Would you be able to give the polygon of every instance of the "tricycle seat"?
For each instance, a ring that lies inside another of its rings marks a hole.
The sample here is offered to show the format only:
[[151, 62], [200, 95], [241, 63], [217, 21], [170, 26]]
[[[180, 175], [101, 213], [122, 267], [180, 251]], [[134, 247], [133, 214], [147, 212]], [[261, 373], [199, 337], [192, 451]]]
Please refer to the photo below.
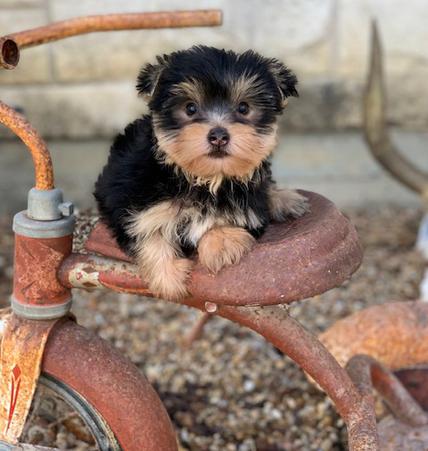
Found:
[[[218, 274], [214, 275], [207, 270], [195, 259], [195, 266], [189, 282], [189, 289], [193, 298], [225, 305], [264, 305], [281, 304], [315, 296], [341, 284], [358, 268], [362, 259], [362, 252], [355, 229], [348, 219], [340, 213], [333, 203], [319, 194], [301, 191], [309, 200], [312, 209], [302, 217], [297, 219], [291, 219], [283, 223], [272, 223], [250, 252], [236, 265], [223, 268]], [[119, 260], [131, 261], [130, 257], [122, 252], [104, 224], [98, 223], [90, 235], [85, 246], [86, 250]]]

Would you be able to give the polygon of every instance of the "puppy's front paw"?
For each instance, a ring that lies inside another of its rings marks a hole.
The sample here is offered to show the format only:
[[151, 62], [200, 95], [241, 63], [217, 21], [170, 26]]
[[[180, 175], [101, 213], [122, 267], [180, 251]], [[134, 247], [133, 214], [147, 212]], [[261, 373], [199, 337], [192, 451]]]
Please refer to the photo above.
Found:
[[157, 297], [167, 300], [176, 301], [180, 300], [187, 296], [188, 292], [186, 284], [192, 268], [192, 261], [184, 258], [177, 258], [175, 259], [166, 259], [156, 268], [151, 273], [149, 277], [146, 277], [150, 291]]
[[269, 200], [270, 202], [270, 210], [272, 218], [277, 221], [284, 221], [288, 215], [294, 218], [300, 217], [310, 210], [310, 205], [306, 197], [293, 190], [283, 189], [276, 189], [271, 191]]
[[217, 227], [206, 232], [200, 240], [198, 246], [199, 259], [202, 264], [213, 273], [217, 273], [224, 266], [238, 263], [244, 254], [252, 248], [255, 242], [255, 238], [244, 229], [236, 227]]

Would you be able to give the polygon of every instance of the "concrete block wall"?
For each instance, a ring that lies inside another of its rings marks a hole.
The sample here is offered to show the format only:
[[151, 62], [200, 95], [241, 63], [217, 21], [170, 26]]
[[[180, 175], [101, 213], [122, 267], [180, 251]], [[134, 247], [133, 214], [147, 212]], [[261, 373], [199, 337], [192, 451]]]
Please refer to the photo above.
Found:
[[[124, 12], [211, 8], [221, 8], [224, 12], [224, 26], [216, 28], [207, 28], [99, 33], [78, 37], [23, 51], [19, 67], [14, 71], [0, 71], [0, 99], [21, 108], [45, 137], [74, 138], [110, 137], [131, 120], [143, 112], [145, 107], [143, 101], [136, 96], [134, 88], [136, 76], [141, 65], [154, 59], [155, 55], [200, 43], [239, 50], [253, 48], [267, 55], [277, 57], [286, 62], [297, 74], [300, 80], [300, 98], [292, 101], [284, 119], [284, 128], [300, 131], [323, 131], [358, 127], [360, 123], [361, 90], [366, 72], [370, 18], [378, 18], [385, 44], [389, 94], [389, 119], [395, 126], [410, 130], [428, 130], [428, 26], [428, 6], [426, 0], [256, 0], [88, 0], [80, 1], [58, 0], [0, 0], [0, 35], [80, 15]], [[0, 136], [5, 136], [5, 130], [0, 128]]]

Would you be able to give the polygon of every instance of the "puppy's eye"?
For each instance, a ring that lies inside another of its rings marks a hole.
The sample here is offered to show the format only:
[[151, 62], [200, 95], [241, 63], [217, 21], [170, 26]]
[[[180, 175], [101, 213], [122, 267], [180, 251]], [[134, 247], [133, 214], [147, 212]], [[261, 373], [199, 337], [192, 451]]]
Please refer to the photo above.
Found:
[[187, 104], [186, 104], [185, 108], [187, 116], [193, 116], [197, 111], [197, 107], [195, 103], [191, 102]]
[[237, 110], [240, 114], [245, 115], [247, 115], [249, 112], [250, 108], [248, 104], [249, 103], [244, 102], [240, 102], [242, 103], [239, 103]]

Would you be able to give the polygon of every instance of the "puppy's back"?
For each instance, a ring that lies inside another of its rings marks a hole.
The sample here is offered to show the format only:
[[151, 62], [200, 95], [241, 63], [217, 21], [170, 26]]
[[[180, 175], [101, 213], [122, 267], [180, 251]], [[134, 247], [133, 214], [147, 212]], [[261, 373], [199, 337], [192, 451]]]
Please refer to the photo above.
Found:
[[94, 194], [102, 220], [104, 220], [113, 232], [120, 245], [125, 249], [129, 249], [129, 237], [125, 234], [124, 227], [131, 210], [137, 207], [141, 200], [141, 193], [150, 191], [150, 187], [154, 180], [149, 180], [156, 175], [156, 164], [152, 150], [154, 142], [150, 116], [146, 116], [128, 125], [123, 134], [119, 134], [115, 139], [111, 147], [108, 162], [104, 167], [95, 185]]

